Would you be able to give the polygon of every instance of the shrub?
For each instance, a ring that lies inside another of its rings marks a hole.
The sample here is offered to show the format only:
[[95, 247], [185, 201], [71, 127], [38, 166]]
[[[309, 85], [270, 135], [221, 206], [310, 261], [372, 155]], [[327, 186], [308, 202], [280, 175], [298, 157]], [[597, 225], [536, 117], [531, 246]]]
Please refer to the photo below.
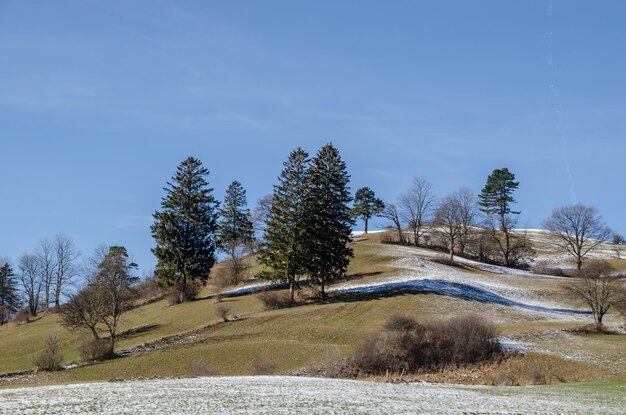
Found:
[[45, 348], [38, 354], [36, 356], [34, 360], [34, 364], [38, 370], [48, 371], [52, 371], [61, 369], [62, 355], [60, 351], [61, 347], [60, 337], [59, 337], [58, 333], [54, 333], [47, 338]]
[[251, 368], [253, 374], [258, 375], [269, 375], [274, 373], [277, 366], [275, 362], [268, 356], [262, 355], [252, 361]]
[[356, 349], [353, 360], [356, 369], [369, 374], [383, 374], [387, 372], [408, 372], [435, 371], [451, 365], [461, 366], [492, 359], [499, 354], [500, 348], [497, 338], [497, 333], [493, 325], [475, 316], [455, 318], [443, 323], [418, 324], [409, 318], [394, 316], [387, 323], [381, 333], [367, 339]]
[[264, 310], [274, 310], [289, 307], [293, 305], [287, 293], [282, 293], [270, 291], [264, 291], [259, 294], [258, 297], [263, 303], [264, 307]]
[[80, 349], [79, 347], [80, 355], [82, 360], [87, 362], [103, 360], [109, 359], [113, 356], [113, 352], [111, 348], [110, 343], [107, 339], [89, 339], [81, 344]]
[[21, 324], [30, 322], [30, 314], [28, 310], [26, 309], [22, 309], [17, 312], [14, 318], [14, 320], [17, 324]]
[[387, 321], [384, 326], [384, 330], [391, 332], [406, 332], [415, 329], [417, 326], [417, 322], [411, 317], [403, 315], [392, 315]]
[[215, 312], [216, 315], [225, 322], [229, 321], [228, 320], [228, 315], [230, 311], [230, 307], [227, 305], [223, 303], [218, 303], [220, 304], [216, 304], [214, 308]]

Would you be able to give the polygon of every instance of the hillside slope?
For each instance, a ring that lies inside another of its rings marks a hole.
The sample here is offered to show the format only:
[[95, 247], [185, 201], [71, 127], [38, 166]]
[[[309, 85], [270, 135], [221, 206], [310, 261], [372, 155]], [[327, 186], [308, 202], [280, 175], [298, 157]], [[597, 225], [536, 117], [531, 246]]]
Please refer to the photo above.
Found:
[[[217, 300], [212, 298], [171, 306], [164, 300], [140, 307], [124, 315], [122, 331], [129, 332], [118, 340], [118, 351], [129, 350], [126, 356], [109, 361], [58, 372], [0, 378], [0, 386], [119, 379], [184, 376], [203, 374], [234, 375], [291, 373], [312, 365], [321, 365], [348, 356], [363, 339], [378, 330], [391, 315], [401, 313], [415, 317], [419, 321], [439, 320], [468, 313], [481, 314], [498, 325], [504, 345], [529, 352], [525, 360], [512, 364], [510, 370], [526, 365], [531, 356], [547, 370], [570, 373], [563, 380], [582, 380], [613, 375], [626, 376], [626, 336], [580, 335], [563, 330], [591, 322], [580, 305], [562, 295], [563, 278], [539, 275], [460, 260], [461, 267], [438, 264], [427, 260], [439, 254], [429, 250], [382, 244], [380, 234], [370, 234], [354, 243], [355, 256], [346, 280], [335, 283], [330, 289], [330, 301], [265, 312], [260, 301], [254, 294], [224, 298], [221, 302], [229, 307], [234, 321], [222, 323], [215, 313]], [[58, 316], [49, 315], [27, 324], [0, 328], [0, 374], [31, 370], [33, 357], [42, 347], [48, 335], [58, 330], [63, 342], [65, 363], [70, 364], [78, 359], [78, 347], [85, 333], [67, 331], [58, 324]], [[615, 315], [610, 315], [607, 322], [616, 327], [622, 321]], [[209, 285], [200, 296], [209, 297], [217, 291]], [[163, 343], [158, 340], [172, 335], [180, 335]], [[469, 375], [458, 381], [478, 382]], [[152, 347], [136, 348], [149, 342], [156, 342]], [[614, 260], [620, 266], [626, 266], [626, 260]]]

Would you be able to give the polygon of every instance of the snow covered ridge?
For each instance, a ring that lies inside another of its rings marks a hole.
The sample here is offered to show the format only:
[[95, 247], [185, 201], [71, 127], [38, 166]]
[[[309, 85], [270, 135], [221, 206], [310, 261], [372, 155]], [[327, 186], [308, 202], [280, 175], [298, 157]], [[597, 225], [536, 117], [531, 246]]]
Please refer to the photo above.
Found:
[[408, 383], [398, 384], [329, 379], [290, 377], [207, 377], [186, 379], [163, 379], [140, 381], [83, 384], [0, 390], [0, 414], [140, 414], [173, 413], [224, 414], [402, 414], [431, 413], [443, 414], [474, 413], [522, 413], [526, 414], [569, 413], [589, 414], [604, 413], [620, 413], [626, 404], [624, 397], [613, 391], [582, 393], [575, 387], [489, 387], [420, 383]]

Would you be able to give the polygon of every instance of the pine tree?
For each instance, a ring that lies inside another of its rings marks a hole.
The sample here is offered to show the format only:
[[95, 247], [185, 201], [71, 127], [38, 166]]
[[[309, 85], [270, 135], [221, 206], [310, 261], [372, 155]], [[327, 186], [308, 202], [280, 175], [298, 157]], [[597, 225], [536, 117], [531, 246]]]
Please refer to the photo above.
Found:
[[217, 203], [212, 194], [213, 190], [205, 178], [209, 173], [199, 160], [189, 157], [178, 166], [176, 174], [164, 189], [166, 194], [161, 203], [162, 211], [152, 214], [155, 221], [151, 227], [152, 234], [156, 242], [156, 247], [151, 250], [157, 258], [155, 273], [162, 286], [175, 288], [178, 292], [180, 301], [185, 301], [195, 296], [197, 282], [205, 283], [215, 262], [217, 219]]
[[230, 254], [233, 259], [236, 255], [237, 248], [254, 240], [254, 235], [253, 226], [250, 217], [250, 212], [247, 207], [246, 192], [239, 181], [233, 181], [227, 189], [224, 201], [221, 205], [219, 212], [220, 219], [218, 225], [218, 230], [220, 246], [224, 251]]
[[259, 255], [259, 261], [264, 265], [272, 269], [263, 275], [268, 279], [287, 282], [290, 288], [290, 299], [293, 303], [295, 288], [299, 289], [298, 281], [303, 272], [305, 231], [304, 227], [306, 186], [305, 182], [306, 174], [309, 164], [308, 153], [299, 147], [291, 152], [278, 179], [278, 184], [274, 186], [274, 192], [272, 198], [272, 204], [267, 221], [263, 248]]
[[[487, 182], [479, 197], [480, 210], [488, 215], [497, 215], [499, 222], [499, 231], [495, 225], [491, 225], [490, 234], [497, 244], [503, 257], [505, 266], [512, 265], [522, 257], [528, 255], [532, 255], [532, 252], [526, 243], [526, 239], [515, 236], [511, 231], [518, 221], [510, 216], [513, 215], [519, 215], [520, 211], [512, 211], [510, 205], [516, 202], [512, 195], [520, 183], [515, 181], [515, 175], [506, 168], [496, 169], [488, 177]], [[495, 222], [492, 216], [492, 223]]]
[[354, 222], [348, 205], [352, 200], [349, 190], [349, 178], [345, 162], [341, 160], [338, 150], [331, 144], [327, 144], [321, 149], [313, 160], [307, 174], [306, 233], [306, 249], [305, 262], [307, 274], [313, 283], [318, 286], [320, 298], [326, 298], [325, 286], [329, 281], [344, 276], [353, 253], [351, 248], [347, 246], [351, 239], [352, 226]]
[[488, 177], [487, 182], [479, 196], [479, 205], [483, 208], [479, 209], [486, 214], [497, 214], [500, 218], [501, 228], [504, 232], [506, 215], [511, 214], [520, 214], [520, 212], [512, 212], [509, 205], [516, 202], [512, 195], [519, 185], [519, 182], [515, 182], [515, 175], [506, 168], [496, 169]]
[[4, 263], [0, 268], [0, 325], [3, 325], [7, 323], [10, 315], [18, 310], [20, 302], [16, 286], [15, 275], [11, 267], [8, 263]]
[[363, 218], [365, 230], [364, 234], [368, 234], [368, 223], [370, 218], [381, 213], [384, 208], [384, 204], [381, 199], [376, 198], [374, 191], [368, 187], [358, 188], [355, 194], [354, 205], [352, 209], [352, 213], [355, 218]]
[[254, 231], [249, 209], [247, 207], [246, 192], [239, 181], [233, 181], [227, 189], [224, 201], [221, 205], [219, 212], [220, 218], [218, 222], [218, 231], [219, 247], [230, 255], [231, 261], [227, 264], [231, 275], [231, 282], [239, 282], [242, 275], [246, 268], [245, 264], [239, 257], [239, 248], [242, 246], [252, 247], [254, 240]]

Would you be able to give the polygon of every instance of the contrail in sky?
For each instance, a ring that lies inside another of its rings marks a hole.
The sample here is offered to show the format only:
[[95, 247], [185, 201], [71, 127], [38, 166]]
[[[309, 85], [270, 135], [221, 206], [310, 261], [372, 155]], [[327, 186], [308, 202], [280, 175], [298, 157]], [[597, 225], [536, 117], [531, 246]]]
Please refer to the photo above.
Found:
[[548, 15], [550, 23], [550, 30], [548, 33], [549, 52], [548, 65], [552, 71], [552, 80], [549, 85], [549, 88], [556, 103], [556, 108], [555, 113], [557, 117], [557, 121], [556, 126], [557, 134], [560, 138], [562, 143], [562, 158], [569, 184], [569, 192], [572, 198], [572, 202], [577, 203], [577, 198], [574, 186], [574, 181], [568, 157], [568, 141], [562, 129], [563, 116], [560, 95], [557, 89], [556, 85], [558, 78], [558, 71], [554, 63], [553, 50], [553, 23], [552, 25], [554, 10], [552, 0], [550, 0], [548, 7]]

